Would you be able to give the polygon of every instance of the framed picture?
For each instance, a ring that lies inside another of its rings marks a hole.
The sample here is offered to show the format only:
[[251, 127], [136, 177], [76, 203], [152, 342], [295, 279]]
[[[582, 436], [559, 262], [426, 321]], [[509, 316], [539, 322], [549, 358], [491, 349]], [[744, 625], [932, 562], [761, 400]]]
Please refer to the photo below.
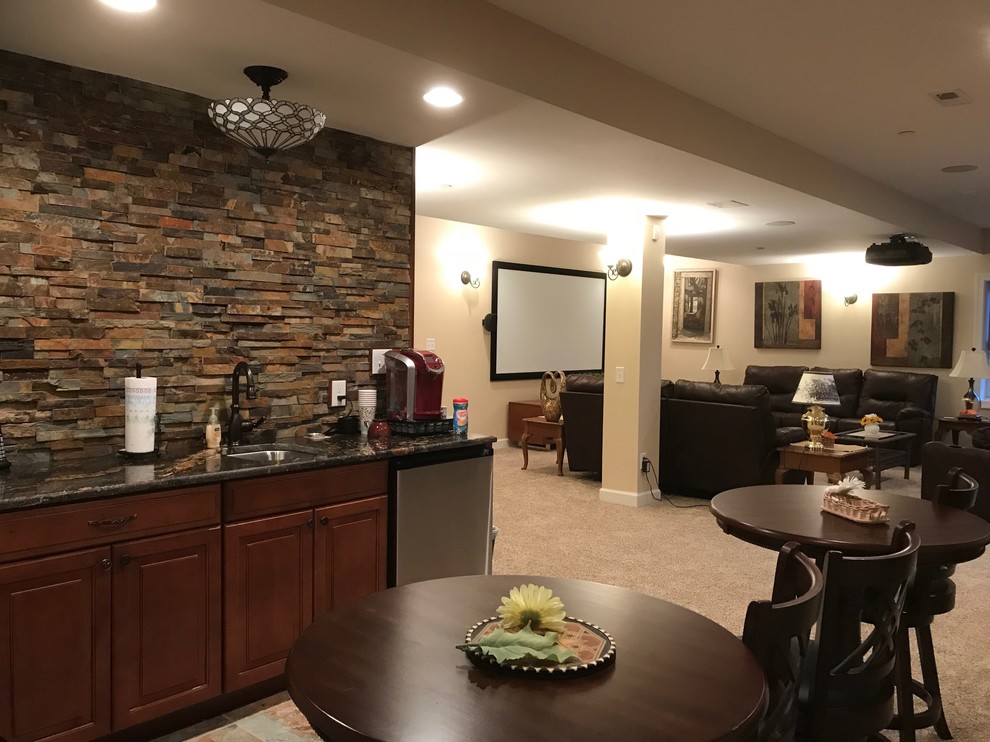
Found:
[[755, 319], [754, 348], [801, 349], [821, 349], [821, 281], [815, 280], [793, 281], [759, 282], [755, 284]]
[[703, 270], [699, 271], [674, 271], [672, 326], [672, 342], [714, 343], [714, 326], [717, 270]]
[[871, 364], [877, 366], [917, 367], [922, 368], [951, 368], [954, 309], [954, 292], [937, 293], [889, 293], [873, 295], [871, 337]]

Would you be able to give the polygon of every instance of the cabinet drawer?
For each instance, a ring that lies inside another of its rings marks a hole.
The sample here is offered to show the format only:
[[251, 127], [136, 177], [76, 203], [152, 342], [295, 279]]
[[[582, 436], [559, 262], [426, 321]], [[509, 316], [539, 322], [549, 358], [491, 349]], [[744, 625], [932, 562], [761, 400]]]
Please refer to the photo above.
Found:
[[49, 554], [81, 547], [114, 542], [127, 538], [163, 533], [188, 528], [219, 524], [220, 489], [219, 484], [170, 490], [162, 492], [22, 511], [0, 515], [0, 562], [44, 553]]
[[383, 494], [387, 492], [388, 469], [385, 460], [362, 464], [243, 480], [223, 483], [224, 521], [232, 521], [263, 515], [328, 504], [345, 500]]

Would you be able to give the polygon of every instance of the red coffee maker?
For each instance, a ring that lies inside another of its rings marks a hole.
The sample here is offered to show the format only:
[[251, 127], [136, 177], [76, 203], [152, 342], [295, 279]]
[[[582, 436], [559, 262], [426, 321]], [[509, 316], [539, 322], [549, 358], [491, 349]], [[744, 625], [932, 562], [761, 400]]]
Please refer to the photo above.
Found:
[[397, 349], [385, 352], [387, 418], [391, 420], [434, 420], [442, 417], [441, 407], [444, 364], [434, 352], [409, 349]]

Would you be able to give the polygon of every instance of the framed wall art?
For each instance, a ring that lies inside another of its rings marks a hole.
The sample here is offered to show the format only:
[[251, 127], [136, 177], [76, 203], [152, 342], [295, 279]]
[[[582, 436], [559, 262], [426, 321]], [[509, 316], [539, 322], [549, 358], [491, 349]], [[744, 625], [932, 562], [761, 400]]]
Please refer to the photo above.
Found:
[[755, 307], [754, 348], [801, 349], [820, 349], [822, 312], [821, 301], [821, 282], [817, 280], [760, 282], [755, 284]]
[[877, 366], [917, 367], [922, 368], [952, 368], [952, 346], [954, 311], [954, 292], [938, 293], [886, 293], [873, 295], [871, 336], [871, 364]]
[[714, 343], [714, 327], [717, 271], [713, 270], [675, 271], [674, 276], [672, 318], [672, 342]]

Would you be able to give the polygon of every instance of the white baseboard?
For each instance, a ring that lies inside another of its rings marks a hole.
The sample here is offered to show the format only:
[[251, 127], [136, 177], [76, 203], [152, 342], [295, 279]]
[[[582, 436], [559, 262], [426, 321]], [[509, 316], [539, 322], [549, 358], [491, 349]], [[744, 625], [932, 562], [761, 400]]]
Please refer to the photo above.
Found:
[[642, 507], [657, 504], [649, 491], [640, 493], [614, 490], [601, 488], [599, 492], [599, 497], [600, 501], [632, 507]]

